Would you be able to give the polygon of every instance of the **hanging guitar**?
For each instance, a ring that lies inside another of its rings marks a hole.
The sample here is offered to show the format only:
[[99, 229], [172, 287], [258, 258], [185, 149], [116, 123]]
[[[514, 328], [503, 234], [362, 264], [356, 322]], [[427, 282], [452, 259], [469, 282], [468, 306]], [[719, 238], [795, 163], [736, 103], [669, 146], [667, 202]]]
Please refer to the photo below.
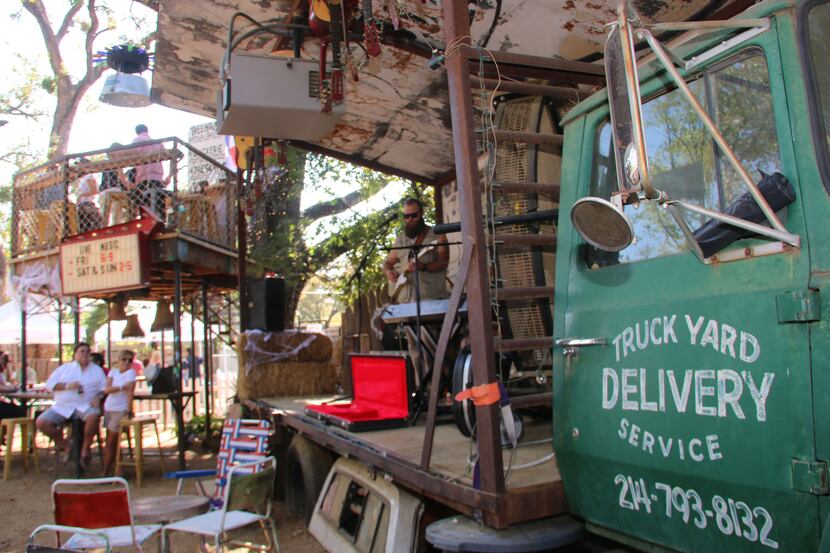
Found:
[[[356, 5], [357, 0], [346, 0], [344, 5], [341, 0], [310, 0], [308, 21], [313, 35], [321, 38], [320, 65], [319, 75], [320, 83], [320, 91], [319, 96], [323, 112], [330, 112], [333, 104], [341, 103], [344, 97], [343, 76], [343, 68], [340, 44], [344, 39], [344, 15], [347, 11], [351, 12]], [[326, 70], [327, 47], [330, 43], [332, 51], [332, 69], [330, 77]]]
[[344, 38], [341, 0], [329, 0], [331, 20], [330, 18], [332, 58], [331, 87], [331, 95], [333, 104], [337, 104], [342, 103], [344, 96], [343, 69], [341, 51], [341, 43]]
[[364, 42], [367, 56], [371, 58], [380, 55], [381, 52], [378, 27], [372, 12], [372, 0], [363, 0], [362, 5], [364, 24]]
[[[398, 277], [396, 281], [388, 284], [388, 292], [391, 298], [390, 303], [395, 303], [402, 290], [410, 281], [410, 273], [408, 265]], [[437, 240], [422, 248], [415, 255], [414, 250], [410, 250], [408, 258], [411, 262], [413, 260], [417, 262], [426, 254], [436, 249], [438, 243]]]
[[352, 15], [358, 6], [359, 0], [343, 0], [343, 7], [340, 6], [341, 0], [336, 1], [332, 0], [309, 0], [308, 24], [313, 36], [320, 38], [330, 35], [332, 22], [332, 12], [337, 11], [341, 12], [341, 15], [345, 14], [345, 17], [341, 17], [341, 21], [345, 21], [348, 27], [352, 19]]

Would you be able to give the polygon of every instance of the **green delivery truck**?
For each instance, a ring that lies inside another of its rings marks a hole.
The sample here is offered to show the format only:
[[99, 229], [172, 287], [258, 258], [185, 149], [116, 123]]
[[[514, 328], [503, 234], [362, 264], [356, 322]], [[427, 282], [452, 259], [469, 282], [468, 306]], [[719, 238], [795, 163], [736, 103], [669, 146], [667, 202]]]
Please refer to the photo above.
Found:
[[[560, 507], [594, 533], [643, 550], [718, 551], [830, 551], [830, 419], [826, 406], [830, 404], [830, 80], [830, 0], [766, 0], [727, 21], [644, 25], [630, 6], [620, 6], [605, 51], [607, 88], [576, 104], [558, 123], [563, 132], [555, 269], [552, 427], [546, 422], [556, 452], [548, 482], [534, 481], [529, 488], [552, 485], [565, 500], [536, 496], [507, 505], [527, 518], [533, 502], [550, 514]], [[387, 430], [361, 435], [318, 424], [303, 414], [304, 400], [281, 399], [260, 404], [273, 409], [287, 453], [286, 494], [300, 487], [312, 503], [319, 493], [311, 531], [335, 551], [419, 551], [431, 540], [427, 522], [454, 512], [479, 514], [486, 500], [458, 488], [459, 477], [440, 479], [418, 468], [419, 453], [402, 460], [412, 429]], [[378, 527], [343, 529], [344, 513], [356, 513], [354, 498], [377, 497]], [[449, 437], [440, 448], [466, 459], [467, 442]], [[486, 551], [523, 550], [519, 540], [513, 550], [488, 537]], [[464, 531], [492, 531], [474, 524]]]
[[[643, 548], [653, 544], [686, 551], [807, 551], [828, 550], [830, 429], [829, 295], [830, 255], [830, 1], [765, 1], [722, 26], [691, 25], [695, 29], [663, 45], [628, 10], [610, 35], [605, 58], [609, 88], [576, 107], [566, 115], [556, 273], [555, 330], [564, 354], [556, 356], [553, 375], [555, 446], [570, 512], [594, 531]], [[637, 44], [640, 67], [630, 61]], [[767, 206], [755, 201], [759, 190]]]

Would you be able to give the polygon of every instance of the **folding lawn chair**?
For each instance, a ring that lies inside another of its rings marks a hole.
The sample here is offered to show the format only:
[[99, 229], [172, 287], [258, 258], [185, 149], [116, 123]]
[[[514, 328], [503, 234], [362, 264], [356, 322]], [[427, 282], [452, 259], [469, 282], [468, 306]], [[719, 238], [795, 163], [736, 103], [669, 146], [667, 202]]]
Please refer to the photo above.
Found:
[[[59, 547], [59, 541], [61, 533], [82, 535], [89, 538], [97, 549], [103, 549], [104, 553], [110, 553], [111, 547], [107, 535], [103, 533], [85, 529], [58, 525], [41, 525], [33, 531], [27, 544], [26, 553], [72, 553], [73, 550]], [[45, 532], [55, 532], [58, 542], [55, 547], [36, 544], [38, 536]]]
[[[224, 544], [241, 544], [250, 549], [279, 553], [278, 538], [274, 522], [270, 515], [276, 472], [276, 460], [272, 457], [267, 457], [258, 461], [232, 466], [228, 472], [220, 509], [165, 525], [162, 531], [162, 550], [166, 551], [169, 546], [167, 533], [175, 531], [199, 535], [202, 540], [203, 551], [205, 541], [212, 537], [217, 553], [224, 551]], [[262, 528], [265, 538], [265, 544], [259, 545], [229, 539], [228, 532], [258, 523]]]
[[229, 471], [234, 465], [259, 461], [266, 458], [271, 432], [271, 424], [268, 420], [248, 419], [226, 419], [222, 432], [220, 444], [220, 449], [217, 460], [217, 469], [177, 471], [165, 474], [165, 478], [175, 478], [179, 480], [177, 487], [177, 495], [181, 494], [186, 479], [215, 477], [215, 487], [212, 494], [207, 492], [201, 480], [195, 481], [202, 495], [211, 497], [212, 508], [220, 507]]
[[[61, 479], [53, 483], [52, 490], [55, 524], [93, 530], [105, 535], [112, 547], [122, 547], [131, 546], [138, 551], [143, 551], [141, 544], [158, 532], [161, 528], [160, 524], [135, 525], [132, 517], [129, 488], [127, 482], [119, 477], [78, 480]], [[87, 549], [100, 547], [100, 539], [84, 534], [75, 533], [63, 546], [69, 549]]]

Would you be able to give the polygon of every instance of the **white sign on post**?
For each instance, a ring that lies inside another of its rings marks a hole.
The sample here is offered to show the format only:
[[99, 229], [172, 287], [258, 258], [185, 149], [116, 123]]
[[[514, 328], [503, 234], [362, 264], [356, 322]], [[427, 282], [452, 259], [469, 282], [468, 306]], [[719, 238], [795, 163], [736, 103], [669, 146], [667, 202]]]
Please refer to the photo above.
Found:
[[85, 241], [65, 243], [61, 245], [60, 253], [61, 259], [61, 276], [64, 295], [79, 295], [84, 293], [140, 287], [142, 283], [141, 251], [138, 233], [124, 235]]

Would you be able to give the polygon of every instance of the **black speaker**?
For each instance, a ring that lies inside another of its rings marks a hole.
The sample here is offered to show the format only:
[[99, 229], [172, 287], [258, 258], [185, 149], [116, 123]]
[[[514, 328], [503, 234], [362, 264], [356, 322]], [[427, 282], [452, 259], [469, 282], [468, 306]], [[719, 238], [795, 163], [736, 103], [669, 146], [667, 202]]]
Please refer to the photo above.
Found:
[[281, 278], [265, 278], [261, 279], [247, 279], [247, 292], [249, 328], [243, 330], [257, 329], [262, 331], [275, 332], [284, 330], [284, 309], [285, 281]]

